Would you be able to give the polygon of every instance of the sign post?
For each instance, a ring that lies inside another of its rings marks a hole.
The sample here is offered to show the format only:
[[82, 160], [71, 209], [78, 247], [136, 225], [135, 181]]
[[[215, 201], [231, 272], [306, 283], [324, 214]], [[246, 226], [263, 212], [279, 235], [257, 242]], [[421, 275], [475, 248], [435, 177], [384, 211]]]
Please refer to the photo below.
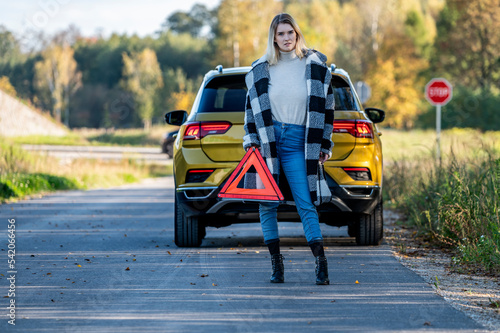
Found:
[[432, 78], [427, 84], [425, 88], [425, 97], [431, 104], [436, 106], [436, 143], [437, 141], [436, 156], [437, 160], [441, 160], [441, 145], [440, 141], [441, 123], [441, 106], [446, 105], [452, 98], [453, 87], [446, 79], [442, 78]]

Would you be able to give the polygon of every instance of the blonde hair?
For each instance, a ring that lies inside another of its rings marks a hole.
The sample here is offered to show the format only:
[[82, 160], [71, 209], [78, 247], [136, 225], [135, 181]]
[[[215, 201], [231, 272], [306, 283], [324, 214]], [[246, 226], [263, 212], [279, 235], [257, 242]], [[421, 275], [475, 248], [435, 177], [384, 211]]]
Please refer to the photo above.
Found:
[[279, 24], [287, 24], [291, 25], [295, 32], [297, 37], [295, 49], [295, 52], [300, 59], [304, 57], [307, 51], [304, 37], [298, 25], [294, 19], [290, 14], [282, 13], [275, 16], [272, 21], [269, 28], [268, 43], [266, 52], [265, 57], [271, 66], [275, 64], [280, 60], [280, 54], [278, 45], [274, 42], [277, 28]]

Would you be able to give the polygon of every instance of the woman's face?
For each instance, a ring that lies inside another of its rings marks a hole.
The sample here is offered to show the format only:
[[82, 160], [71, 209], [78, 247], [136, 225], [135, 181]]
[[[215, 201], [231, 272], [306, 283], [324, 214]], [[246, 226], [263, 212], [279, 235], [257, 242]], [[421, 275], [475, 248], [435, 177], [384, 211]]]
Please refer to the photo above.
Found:
[[296, 45], [297, 35], [295, 31], [291, 25], [287, 23], [280, 23], [277, 27], [274, 40], [277, 44], [280, 50], [284, 52], [288, 52], [294, 50]]

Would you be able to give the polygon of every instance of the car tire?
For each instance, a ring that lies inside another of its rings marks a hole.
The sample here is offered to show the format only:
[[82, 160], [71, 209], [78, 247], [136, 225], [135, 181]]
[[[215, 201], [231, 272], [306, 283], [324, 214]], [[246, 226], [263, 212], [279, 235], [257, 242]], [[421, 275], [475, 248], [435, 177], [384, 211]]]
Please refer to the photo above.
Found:
[[174, 218], [174, 222], [175, 244], [179, 247], [199, 247], [202, 241], [205, 236], [205, 225], [202, 224], [197, 217], [187, 217], [179, 206], [179, 205], [175, 199]]
[[379, 202], [374, 209], [372, 213], [368, 215], [364, 214], [359, 216], [357, 232], [356, 241], [358, 245], [379, 245], [383, 238], [383, 206], [382, 202]]

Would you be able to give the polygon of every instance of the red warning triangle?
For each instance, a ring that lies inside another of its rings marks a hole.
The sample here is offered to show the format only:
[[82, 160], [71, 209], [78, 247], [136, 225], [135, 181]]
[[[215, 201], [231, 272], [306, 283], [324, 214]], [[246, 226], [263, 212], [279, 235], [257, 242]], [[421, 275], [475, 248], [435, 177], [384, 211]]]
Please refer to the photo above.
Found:
[[[279, 201], [285, 200], [283, 196], [260, 153], [257, 149], [253, 148], [248, 150], [244, 157], [233, 172], [224, 186], [218, 195], [220, 198], [253, 200], [258, 201]], [[238, 185], [248, 171], [253, 166], [262, 182], [264, 188], [256, 189], [251, 189], [239, 188]]]

